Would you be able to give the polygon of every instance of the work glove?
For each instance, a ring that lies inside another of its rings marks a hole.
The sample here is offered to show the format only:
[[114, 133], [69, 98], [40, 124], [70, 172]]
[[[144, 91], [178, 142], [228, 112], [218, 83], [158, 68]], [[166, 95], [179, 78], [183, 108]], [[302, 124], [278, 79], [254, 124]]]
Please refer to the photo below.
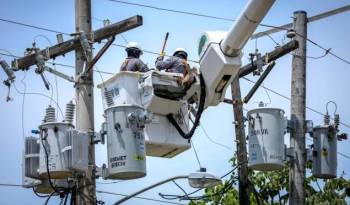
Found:
[[156, 62], [159, 61], [163, 61], [164, 57], [163, 55], [159, 56], [158, 56], [156, 60]]

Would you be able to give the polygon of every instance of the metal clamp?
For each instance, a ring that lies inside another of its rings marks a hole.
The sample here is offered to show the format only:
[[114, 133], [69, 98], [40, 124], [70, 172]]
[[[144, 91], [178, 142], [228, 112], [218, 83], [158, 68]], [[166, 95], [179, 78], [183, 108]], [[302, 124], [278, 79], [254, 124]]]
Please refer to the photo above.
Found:
[[296, 153], [294, 149], [294, 147], [286, 147], [285, 145], [285, 160], [287, 161], [291, 161], [295, 159], [296, 157]]
[[108, 126], [106, 122], [103, 122], [101, 125], [101, 130], [98, 132], [93, 132], [92, 136], [94, 144], [99, 144], [97, 143], [105, 144], [105, 137], [107, 134], [107, 128], [108, 130], [107, 126]]
[[296, 123], [292, 120], [287, 120], [287, 132], [290, 133], [296, 130]]

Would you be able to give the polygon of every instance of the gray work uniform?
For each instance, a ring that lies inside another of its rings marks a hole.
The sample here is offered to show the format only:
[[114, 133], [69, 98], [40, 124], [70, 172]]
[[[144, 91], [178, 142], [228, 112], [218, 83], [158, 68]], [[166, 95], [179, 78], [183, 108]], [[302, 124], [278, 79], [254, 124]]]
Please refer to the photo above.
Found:
[[120, 71], [126, 71], [141, 72], [145, 72], [149, 71], [149, 69], [145, 63], [141, 60], [138, 58], [129, 57], [127, 58], [126, 58], [122, 65], [120, 69]]
[[175, 56], [171, 56], [165, 60], [162, 59], [162, 57], [158, 58], [155, 64], [157, 69], [160, 70], [164, 70], [167, 72], [180, 73], [185, 75], [188, 73], [189, 67], [186, 60], [180, 58]]

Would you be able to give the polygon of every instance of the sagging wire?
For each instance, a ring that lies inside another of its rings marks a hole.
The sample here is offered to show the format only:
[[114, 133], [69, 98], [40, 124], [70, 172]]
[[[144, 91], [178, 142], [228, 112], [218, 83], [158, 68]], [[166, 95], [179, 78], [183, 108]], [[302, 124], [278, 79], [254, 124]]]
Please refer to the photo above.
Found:
[[202, 130], [204, 134], [208, 139], [208, 140], [214, 144], [215, 144], [224, 148], [230, 151], [232, 151], [232, 149], [230, 147], [215, 141], [215, 140], [212, 139], [202, 125], [201, 124], [199, 125]]
[[51, 99], [56, 105], [59, 110], [62, 117], [63, 119], [64, 117], [64, 115], [59, 105], [54, 99], [49, 96], [46, 95], [42, 93], [32, 92], [24, 92], [19, 90], [16, 86], [16, 84], [14, 84], [14, 87], [17, 93], [23, 95], [35, 95], [44, 97], [48, 99]]

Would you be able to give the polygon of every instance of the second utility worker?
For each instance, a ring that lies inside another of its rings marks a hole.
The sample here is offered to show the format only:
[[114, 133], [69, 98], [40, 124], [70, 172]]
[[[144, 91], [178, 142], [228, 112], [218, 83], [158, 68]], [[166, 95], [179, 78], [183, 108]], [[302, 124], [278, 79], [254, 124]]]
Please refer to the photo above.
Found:
[[173, 55], [165, 60], [163, 60], [164, 56], [159, 56], [157, 59], [155, 64], [157, 69], [160, 70], [164, 70], [167, 72], [180, 73], [184, 75], [182, 76], [186, 76], [188, 74], [189, 70], [189, 66], [187, 60], [188, 55], [184, 48], [178, 48], [174, 51]]
[[127, 53], [127, 57], [121, 66], [120, 71], [126, 71], [141, 72], [145, 72], [149, 71], [149, 70], [146, 64], [139, 58], [143, 53], [140, 46], [139, 46], [137, 42], [130, 42], [125, 49]]

